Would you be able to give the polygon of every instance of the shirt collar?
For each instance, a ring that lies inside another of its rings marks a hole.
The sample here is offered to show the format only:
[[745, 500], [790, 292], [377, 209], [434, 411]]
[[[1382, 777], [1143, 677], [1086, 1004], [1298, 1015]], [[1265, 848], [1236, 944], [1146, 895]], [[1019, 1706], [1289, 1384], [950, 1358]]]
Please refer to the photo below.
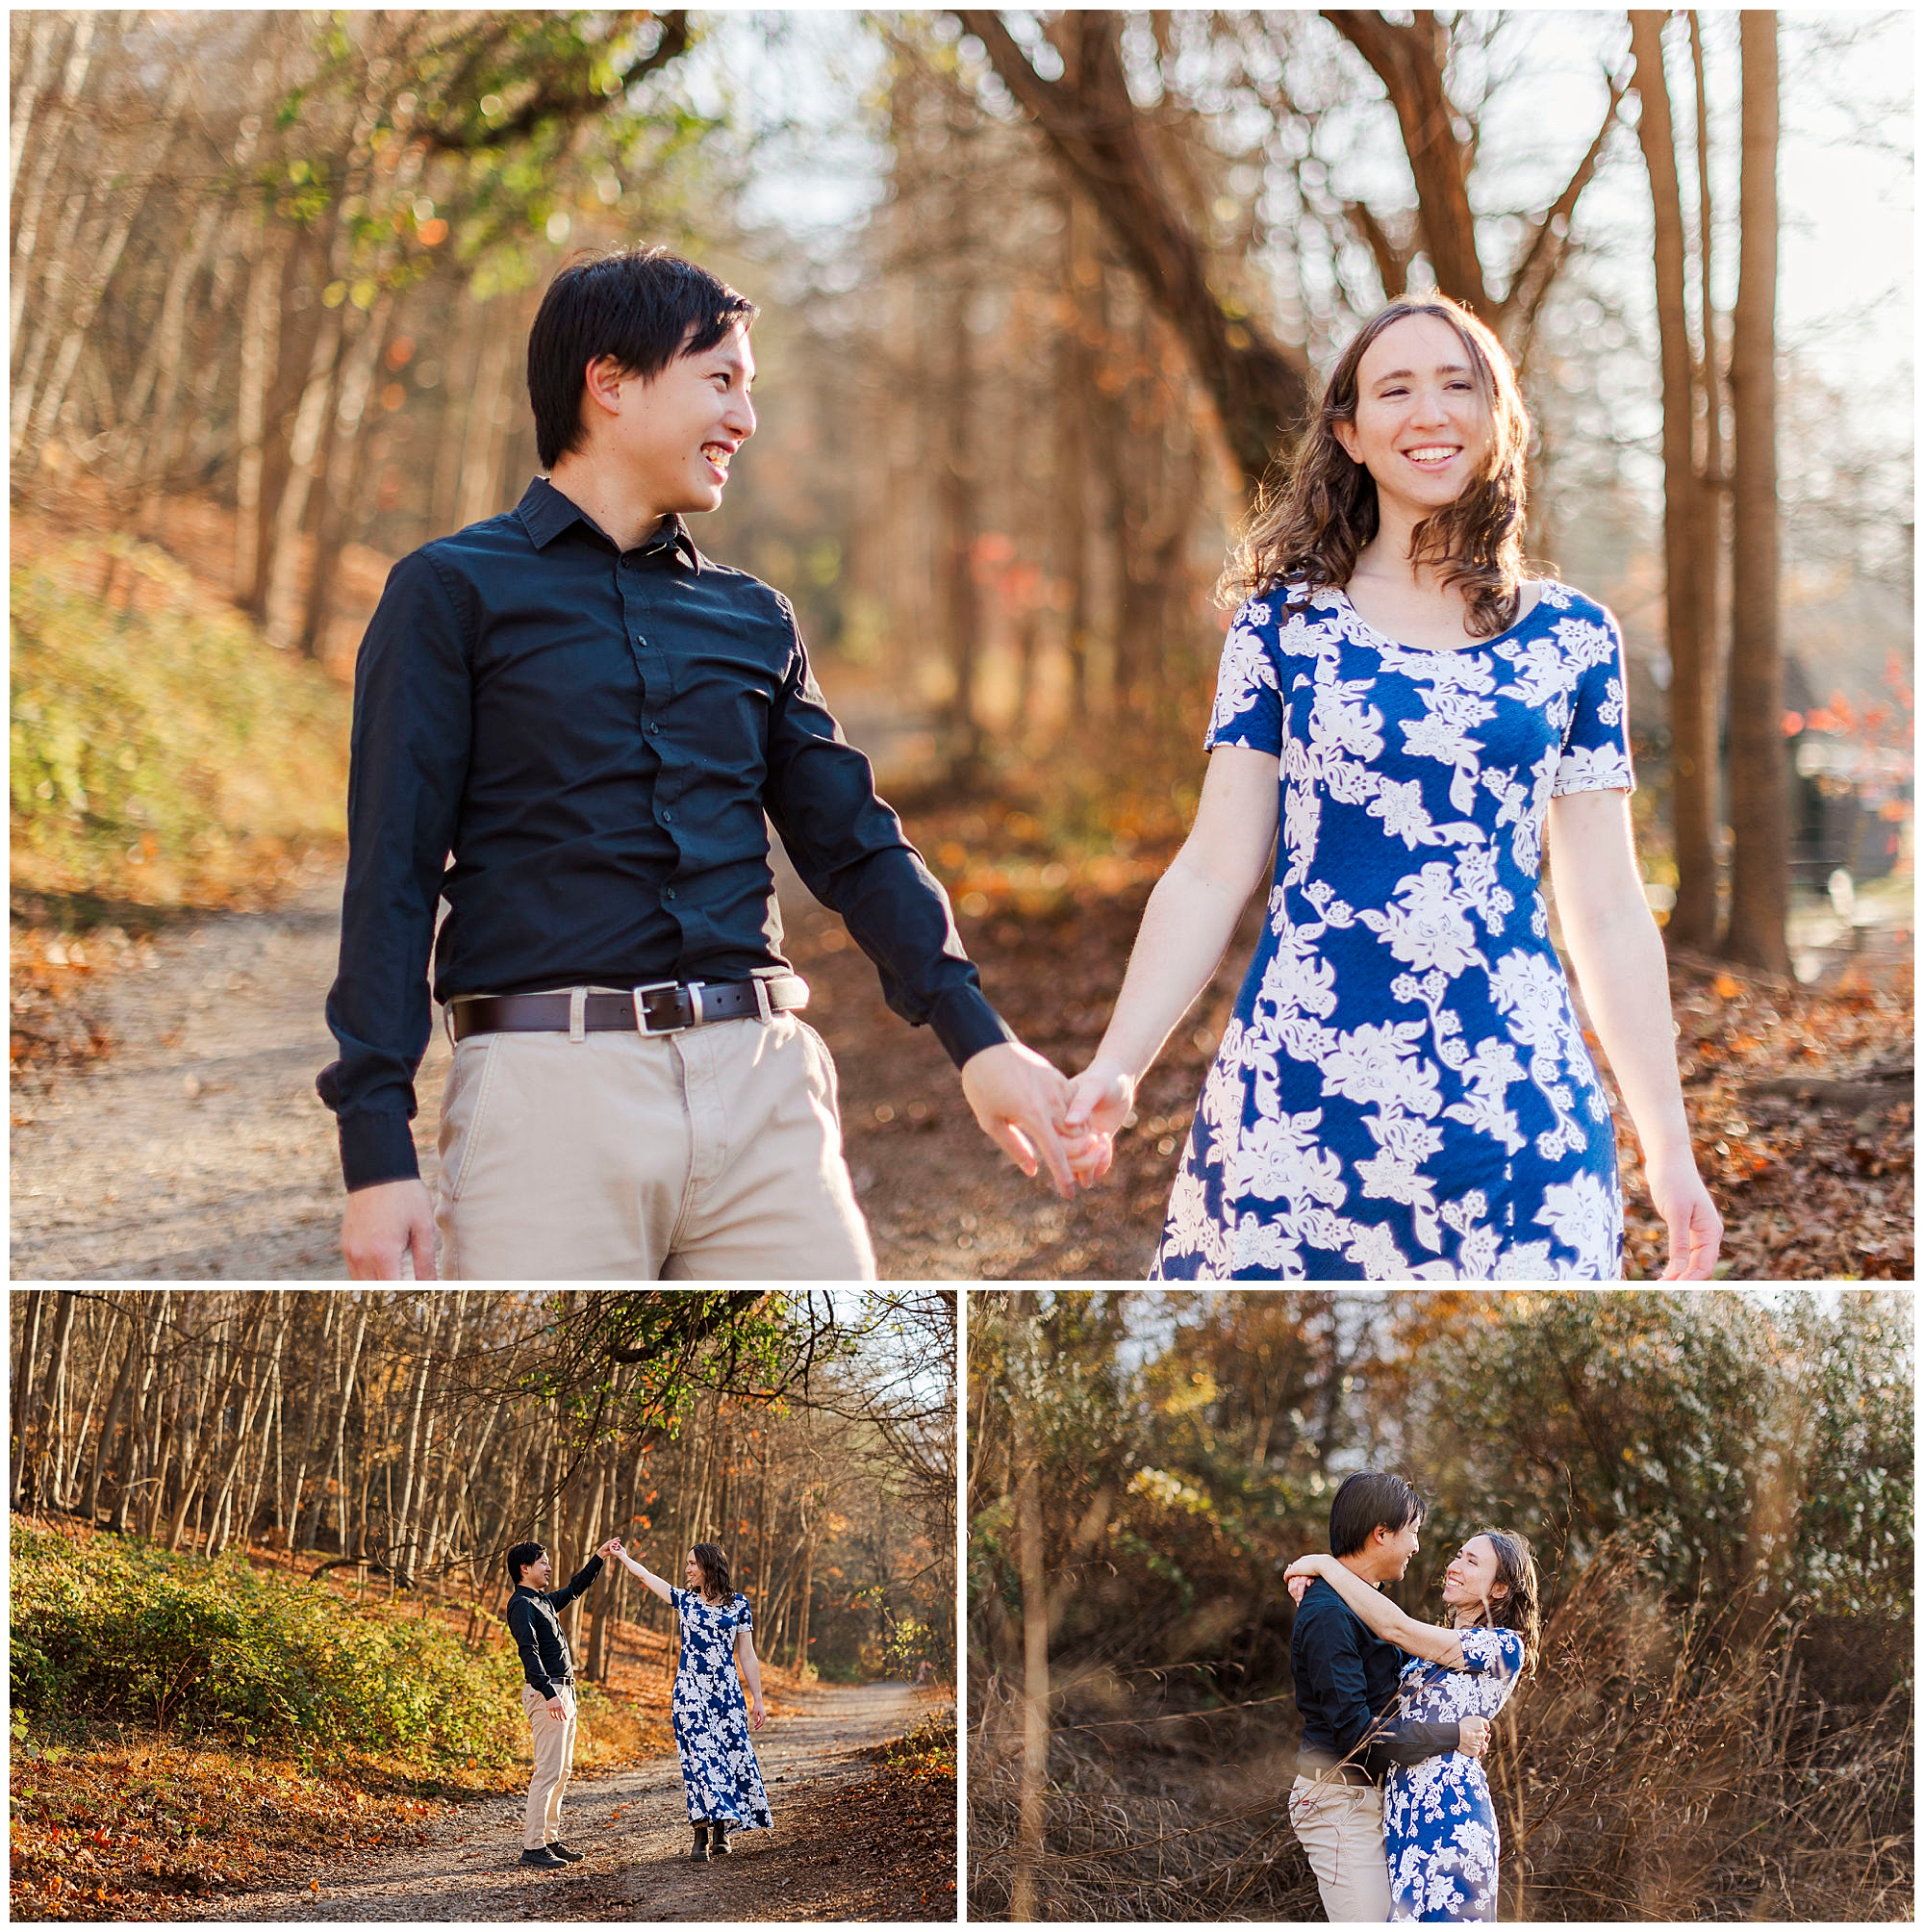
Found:
[[[577, 521], [606, 538], [592, 517], [544, 476], [535, 476], [529, 484], [516, 511], [538, 550], [544, 550], [557, 537]], [[640, 547], [645, 553], [662, 549], [671, 549], [690, 570], [699, 572], [703, 561], [680, 515], [671, 513]]]

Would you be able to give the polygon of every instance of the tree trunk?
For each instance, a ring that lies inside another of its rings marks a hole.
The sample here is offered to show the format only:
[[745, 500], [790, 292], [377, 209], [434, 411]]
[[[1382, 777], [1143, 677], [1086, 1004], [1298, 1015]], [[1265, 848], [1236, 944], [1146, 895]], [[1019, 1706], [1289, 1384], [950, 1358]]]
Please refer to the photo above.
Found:
[[90, 64], [97, 15], [84, 11], [73, 16], [72, 37], [63, 73], [61, 94], [50, 119], [38, 137], [38, 154], [19, 204], [20, 214], [13, 249], [10, 334], [17, 354], [23, 315], [35, 280], [38, 232], [47, 196]]
[[459, 528], [486, 519], [500, 509], [498, 473], [504, 424], [499, 419], [507, 413], [515, 343], [506, 306], [490, 305], [483, 313], [483, 343], [479, 373], [469, 400], [464, 427], [456, 521]]
[[268, 228], [259, 237], [251, 267], [243, 311], [237, 391], [236, 545], [232, 596], [244, 607], [254, 609], [262, 594], [261, 532], [267, 433], [266, 412], [278, 364], [282, 291], [287, 259], [287, 242], [280, 230]]
[[327, 1469], [332, 1465], [338, 1466], [338, 1511], [342, 1555], [347, 1554], [347, 1493], [343, 1455], [344, 1436], [356, 1374], [367, 1323], [367, 1310], [365, 1303], [357, 1309], [357, 1320], [342, 1383], [331, 1447], [321, 1465], [322, 1474], [308, 1521], [307, 1540], [300, 1539], [297, 1527], [295, 1548], [309, 1548], [326, 1503]]
[[1011, 1920], [1033, 1921], [1044, 1917], [1042, 1888], [1050, 1736], [1050, 1683], [1048, 1598], [1036, 1453], [1033, 1442], [1017, 1446], [1018, 1477], [1016, 1498], [1024, 1627], [1024, 1745], [1019, 1787], [1017, 1843], [1010, 1912]]
[[295, 643], [302, 556], [300, 537], [316, 472], [324, 426], [333, 408], [340, 378], [344, 321], [342, 307], [325, 312], [315, 336], [289, 447], [287, 479], [275, 510], [270, 552], [266, 561], [266, 585], [263, 615], [269, 642], [288, 648]]
[[49, 1374], [38, 1401], [31, 1461], [35, 1472], [35, 1495], [39, 1508], [58, 1503], [58, 1497], [49, 1492], [45, 1475], [46, 1464], [59, 1446], [54, 1439], [59, 1396], [63, 1383], [68, 1350], [79, 1291], [59, 1291]]
[[15, 1512], [23, 1508], [30, 1431], [29, 1414], [43, 1309], [49, 1290], [29, 1290], [25, 1331], [14, 1372], [11, 1408], [13, 1455], [10, 1490], [10, 1508]]
[[315, 661], [324, 657], [327, 626], [334, 607], [339, 560], [357, 514], [364, 457], [367, 443], [367, 405], [381, 360], [392, 338], [392, 295], [382, 293], [346, 360], [338, 406], [332, 414], [316, 478], [318, 498], [310, 586], [297, 642], [303, 656]]
[[1730, 678], [1731, 811], [1734, 837], [1730, 927], [1724, 949], [1731, 960], [1787, 979], [1788, 790], [1783, 711], [1778, 599], [1779, 511], [1777, 488], [1775, 332], [1777, 245], [1778, 60], [1775, 13], [1754, 10], [1739, 14], [1742, 77], [1741, 242], [1732, 362], [1734, 432], [1733, 476], [1733, 613]]
[[1704, 515], [1707, 505], [1693, 459], [1696, 389], [1692, 376], [1686, 303], [1684, 235], [1672, 116], [1662, 63], [1663, 13], [1634, 9], [1630, 15], [1639, 105], [1638, 134], [1650, 181], [1655, 225], [1655, 272], [1661, 372], [1667, 641], [1672, 672], [1668, 696], [1672, 744], [1672, 816], [1678, 876], [1677, 900], [1665, 929], [1670, 943], [1706, 951], [1715, 944], [1717, 922], [1717, 880], [1714, 833], [1716, 802], [1716, 704], [1714, 642], [1702, 633], [1702, 573], [1716, 573], [1716, 548]]
[[92, 1458], [83, 1513], [89, 1528], [96, 1523], [103, 1472], [112, 1453], [114, 1438], [136, 1364], [141, 1354], [140, 1321], [138, 1312], [126, 1311], [125, 1316], [126, 1345], [104, 1416]]

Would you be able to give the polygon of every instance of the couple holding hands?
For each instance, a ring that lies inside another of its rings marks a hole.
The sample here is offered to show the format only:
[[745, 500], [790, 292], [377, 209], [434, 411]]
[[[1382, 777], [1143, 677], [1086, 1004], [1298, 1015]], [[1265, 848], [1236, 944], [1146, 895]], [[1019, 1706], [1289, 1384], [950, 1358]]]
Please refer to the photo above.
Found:
[[[562, 1842], [562, 1805], [570, 1771], [576, 1729], [575, 1676], [560, 1614], [591, 1589], [608, 1562], [618, 1562], [677, 1612], [681, 1648], [671, 1696], [672, 1723], [694, 1838], [692, 1856], [696, 1863], [729, 1851], [729, 1828], [769, 1829], [773, 1821], [748, 1729], [760, 1730], [767, 1719], [747, 1598], [730, 1590], [729, 1561], [721, 1546], [704, 1541], [690, 1548], [684, 1563], [685, 1588], [676, 1588], [627, 1554], [620, 1538], [609, 1538], [563, 1589], [554, 1589], [552, 1562], [542, 1544], [527, 1541], [509, 1550], [505, 1563], [514, 1588], [505, 1614], [524, 1670], [522, 1704], [532, 1731], [533, 1760], [520, 1865], [535, 1869], [561, 1869], [586, 1855]], [[750, 1701], [743, 1699], [742, 1678], [747, 1677]]]
[[[1073, 1082], [1015, 1038], [985, 998], [942, 892], [824, 705], [787, 597], [698, 551], [683, 519], [721, 507], [732, 461], [754, 429], [751, 301], [659, 247], [570, 263], [544, 293], [527, 350], [540, 465], [516, 509], [428, 544], [394, 566], [358, 658], [342, 949], [327, 1016], [341, 1052], [317, 1083], [339, 1119], [345, 1256], [355, 1278], [504, 1279], [872, 1279], [875, 1262], [842, 1155], [834, 1065], [801, 1014], [809, 990], [784, 958], [768, 828], [876, 966], [891, 1008], [937, 1033], [980, 1126], [1031, 1176], [1045, 1165], [1065, 1196], [1106, 1173], [1140, 1079], [1213, 973], [1253, 890], [1271, 875], [1265, 928], [1195, 1114], [1154, 1269], [1169, 1280], [1616, 1279], [1623, 1225], [1614, 1126], [1551, 929], [1539, 879], [1546, 852], [1587, 1009], [1639, 1132], [1675, 1277], [1709, 1278], [1722, 1229], [1693, 1161], [1677, 1075], [1664, 959], [1631, 842], [1623, 640], [1607, 609], [1524, 565], [1526, 416], [1505, 349], [1480, 320], [1442, 297], [1398, 298], [1359, 330], [1339, 357], [1279, 488], [1258, 501], [1224, 582], [1234, 595], [1195, 828], [1152, 896], [1107, 1033]], [[415, 1080], [430, 1036], [429, 958], [452, 1047], [431, 1198], [414, 1147]]]

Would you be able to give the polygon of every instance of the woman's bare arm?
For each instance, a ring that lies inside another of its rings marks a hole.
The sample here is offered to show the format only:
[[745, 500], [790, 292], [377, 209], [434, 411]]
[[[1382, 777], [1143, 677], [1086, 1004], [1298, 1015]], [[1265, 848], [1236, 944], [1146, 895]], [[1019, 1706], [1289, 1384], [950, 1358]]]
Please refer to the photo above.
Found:
[[1067, 1122], [1072, 1131], [1088, 1126], [1105, 1137], [1100, 1163], [1077, 1178], [1099, 1178], [1108, 1165], [1108, 1140], [1127, 1116], [1137, 1082], [1154, 1059], [1177, 1024], [1207, 984], [1268, 862], [1278, 825], [1278, 763], [1272, 753], [1227, 746], [1211, 754], [1193, 829], [1149, 900], [1113, 1015], [1092, 1061], [1073, 1084]]
[[644, 1563], [628, 1555], [619, 1539], [611, 1539], [610, 1543], [604, 1547], [611, 1551], [625, 1567], [664, 1601], [671, 1601], [671, 1587], [667, 1580], [647, 1569]]
[[1376, 1635], [1410, 1654], [1459, 1671], [1466, 1664], [1456, 1633], [1453, 1629], [1422, 1622], [1409, 1615], [1332, 1556], [1318, 1553], [1296, 1560], [1285, 1572], [1285, 1577], [1322, 1577]]
[[751, 1703], [751, 1717], [755, 1728], [759, 1729], [765, 1720], [766, 1714], [758, 1662], [754, 1649], [751, 1630], [745, 1627], [737, 1629], [735, 1642], [736, 1659], [748, 1684]]
[[1671, 1256], [1663, 1279], [1709, 1280], [1718, 1257], [1723, 1224], [1696, 1170], [1681, 1091], [1665, 958], [1660, 934], [1647, 907], [1636, 863], [1627, 792], [1603, 790], [1554, 798], [1548, 811], [1547, 845], [1562, 933], [1574, 963], [1584, 1004], [1637, 1131], [1654, 1205], [1667, 1225]]

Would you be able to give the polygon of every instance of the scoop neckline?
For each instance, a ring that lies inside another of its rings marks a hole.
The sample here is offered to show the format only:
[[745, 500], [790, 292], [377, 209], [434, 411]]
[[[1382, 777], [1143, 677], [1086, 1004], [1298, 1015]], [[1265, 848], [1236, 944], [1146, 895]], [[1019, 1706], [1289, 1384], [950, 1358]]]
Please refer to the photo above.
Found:
[[1330, 593], [1338, 597], [1355, 623], [1368, 632], [1371, 638], [1404, 655], [1412, 656], [1456, 656], [1488, 650], [1518, 633], [1542, 605], [1550, 579], [1530, 579], [1525, 582], [1536, 586], [1537, 595], [1529, 607], [1505, 630], [1488, 639], [1469, 641], [1460, 646], [1446, 648], [1414, 647], [1393, 638], [1369, 623], [1355, 607], [1346, 586], [1330, 586]]

